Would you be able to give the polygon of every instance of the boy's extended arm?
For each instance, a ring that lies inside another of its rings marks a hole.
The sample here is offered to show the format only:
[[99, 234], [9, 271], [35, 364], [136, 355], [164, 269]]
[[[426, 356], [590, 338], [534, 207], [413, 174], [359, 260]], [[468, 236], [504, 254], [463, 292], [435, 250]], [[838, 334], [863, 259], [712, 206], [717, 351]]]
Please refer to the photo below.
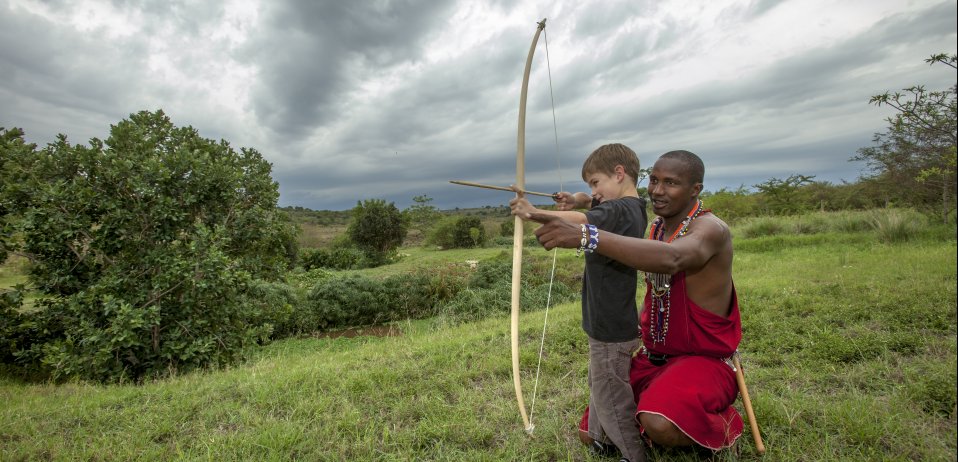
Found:
[[531, 205], [525, 197], [515, 197], [510, 202], [510, 207], [513, 215], [518, 216], [524, 220], [529, 221], [528, 215], [532, 213], [543, 214], [551, 216], [577, 224], [587, 224], [586, 214], [576, 211], [561, 211], [541, 210]]

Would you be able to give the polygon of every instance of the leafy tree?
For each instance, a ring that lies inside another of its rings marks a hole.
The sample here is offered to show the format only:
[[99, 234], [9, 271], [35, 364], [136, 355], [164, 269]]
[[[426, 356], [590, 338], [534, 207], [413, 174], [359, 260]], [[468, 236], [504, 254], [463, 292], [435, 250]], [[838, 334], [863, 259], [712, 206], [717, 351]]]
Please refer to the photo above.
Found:
[[[888, 203], [894, 198], [906, 205], [929, 209], [937, 207], [943, 221], [947, 222], [948, 215], [955, 210], [956, 160], [956, 139], [958, 131], [958, 105], [956, 101], [957, 84], [948, 89], [940, 91], [927, 91], [920, 84], [894, 93], [887, 92], [872, 97], [868, 103], [878, 106], [887, 105], [897, 110], [895, 115], [887, 119], [889, 126], [884, 132], [876, 133], [873, 138], [873, 146], [860, 149], [851, 160], [865, 161], [870, 169], [870, 180], [885, 191]], [[937, 54], [925, 60], [929, 65], [944, 64], [955, 71], [958, 55]]]
[[411, 206], [403, 212], [408, 216], [410, 224], [420, 230], [428, 230], [441, 214], [436, 207], [429, 204], [433, 199], [426, 195], [420, 195], [413, 198], [415, 205]]
[[227, 142], [204, 139], [191, 127], [176, 127], [162, 111], [142, 111], [111, 127], [108, 140], [91, 139], [88, 146], [70, 144], [63, 134], [42, 150], [23, 142], [23, 131], [11, 130], [1, 134], [0, 200], [19, 239], [15, 249], [31, 260], [30, 282], [44, 294], [37, 304], [42, 308], [26, 326], [43, 333], [18, 344], [12, 354], [22, 363], [59, 377], [72, 376], [107, 380], [134, 379], [167, 371], [226, 363], [241, 355], [243, 348], [268, 335], [269, 325], [252, 325], [246, 288], [255, 279], [275, 280], [289, 268], [295, 234], [290, 219], [277, 209], [278, 185], [270, 178], [271, 166], [253, 149], [234, 150]]
[[763, 183], [754, 185], [759, 191], [766, 213], [773, 214], [792, 214], [808, 210], [808, 206], [795, 199], [798, 192], [802, 186], [812, 182], [813, 176], [801, 175], [795, 174], [783, 180], [772, 178]]
[[[17, 168], [11, 161], [16, 158], [23, 157], [27, 152], [32, 151], [34, 147], [24, 142], [22, 130], [15, 128], [7, 130], [0, 126], [0, 179], [4, 178], [3, 172]], [[11, 206], [8, 201], [0, 200], [0, 265], [4, 262], [13, 246], [14, 227]], [[1, 191], [6, 183], [0, 183]]]
[[356, 246], [373, 254], [383, 255], [399, 247], [405, 238], [409, 226], [408, 217], [403, 215], [393, 203], [386, 204], [385, 200], [373, 199], [360, 202], [352, 209], [352, 219], [347, 230], [347, 234]]

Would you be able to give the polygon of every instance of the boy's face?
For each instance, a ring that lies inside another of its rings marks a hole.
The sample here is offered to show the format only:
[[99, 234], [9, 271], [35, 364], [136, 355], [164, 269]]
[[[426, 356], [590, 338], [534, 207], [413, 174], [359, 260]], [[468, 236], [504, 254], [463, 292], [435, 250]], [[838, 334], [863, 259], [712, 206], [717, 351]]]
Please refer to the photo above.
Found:
[[616, 199], [622, 197], [622, 191], [621, 186], [624, 175], [623, 170], [621, 166], [617, 166], [614, 174], [610, 175], [603, 173], [591, 173], [586, 176], [586, 182], [590, 188], [592, 197], [596, 199], [599, 203], [609, 200]]

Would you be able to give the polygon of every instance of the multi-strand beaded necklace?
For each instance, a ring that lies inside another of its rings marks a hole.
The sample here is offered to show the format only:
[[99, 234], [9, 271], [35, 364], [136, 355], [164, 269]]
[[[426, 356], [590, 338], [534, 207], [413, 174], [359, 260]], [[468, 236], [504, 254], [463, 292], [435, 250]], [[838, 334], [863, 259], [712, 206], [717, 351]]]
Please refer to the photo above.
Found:
[[[668, 331], [670, 308], [670, 294], [672, 275], [646, 272], [644, 277], [651, 287], [652, 310], [650, 314], [650, 333], [654, 343], [664, 343]], [[665, 241], [665, 227], [664, 218], [659, 217], [654, 220], [650, 229], [649, 238], [670, 243], [675, 239], [686, 234], [690, 225], [700, 214], [711, 211], [703, 208], [703, 204], [700, 199], [672, 235]]]

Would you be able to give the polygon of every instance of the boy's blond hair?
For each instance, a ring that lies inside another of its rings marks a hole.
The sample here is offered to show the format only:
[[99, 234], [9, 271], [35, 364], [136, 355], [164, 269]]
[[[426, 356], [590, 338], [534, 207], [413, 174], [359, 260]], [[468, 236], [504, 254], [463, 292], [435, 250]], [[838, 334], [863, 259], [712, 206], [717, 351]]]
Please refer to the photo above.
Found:
[[618, 143], [614, 143], [601, 146], [592, 152], [582, 165], [582, 177], [584, 181], [588, 181], [587, 176], [594, 173], [602, 173], [607, 175], [611, 175], [615, 173], [615, 167], [620, 164], [626, 173], [630, 178], [633, 184], [636, 185], [640, 167], [640, 163], [638, 157], [634, 151], [625, 145]]

